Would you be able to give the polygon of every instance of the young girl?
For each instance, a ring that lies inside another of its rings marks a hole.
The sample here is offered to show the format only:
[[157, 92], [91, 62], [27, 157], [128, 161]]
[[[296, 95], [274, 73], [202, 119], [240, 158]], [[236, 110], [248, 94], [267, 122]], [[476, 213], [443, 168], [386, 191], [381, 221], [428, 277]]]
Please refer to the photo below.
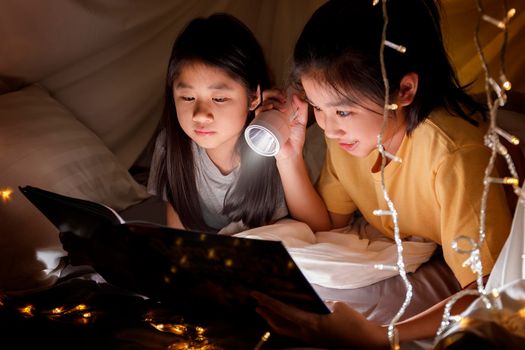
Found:
[[[481, 116], [484, 109], [467, 94], [458, 83], [443, 44], [437, 4], [432, 0], [389, 0], [386, 7], [389, 18], [386, 40], [406, 47], [405, 54], [385, 46], [384, 59], [390, 88], [389, 103], [396, 103], [399, 108], [388, 115], [388, 124], [382, 142], [387, 152], [402, 159], [401, 163], [388, 160], [384, 172], [386, 189], [397, 211], [401, 238], [416, 236], [435, 242], [442, 247], [443, 257], [461, 286], [465, 288], [475, 281], [476, 275], [461, 265], [469, 256], [457, 254], [451, 247], [453, 241], [462, 234], [478, 241], [484, 172], [491, 153], [482, 143], [486, 129]], [[293, 100], [294, 109], [298, 108], [300, 117], [291, 125], [293, 136], [277, 156], [277, 165], [281, 175], [288, 207], [293, 217], [309, 224], [315, 232], [346, 226], [356, 211], [360, 212], [368, 223], [388, 237], [395, 237], [392, 216], [374, 216], [373, 211], [377, 209], [388, 210], [381, 186], [381, 157], [377, 150], [377, 136], [383, 126], [384, 84], [380, 62], [380, 48], [384, 18], [381, 5], [375, 7], [370, 0], [331, 0], [316, 11], [305, 27], [295, 46], [293, 76], [304, 93], [303, 97], [313, 108], [317, 122], [324, 131], [327, 141], [327, 152], [324, 166], [317, 184], [318, 193], [310, 186], [301, 152], [304, 141], [304, 127], [306, 120], [306, 107], [296, 95]], [[389, 348], [387, 329], [370, 321], [345, 304], [337, 303], [330, 315], [317, 315], [301, 311], [255, 292], [259, 304], [258, 311], [276, 331], [325, 346], [379, 348]], [[486, 214], [486, 239], [480, 254], [485, 274], [490, 271], [509, 232], [511, 215], [501, 185], [491, 185]], [[397, 325], [400, 341], [429, 338], [437, 331], [442, 314], [442, 305], [437, 305], [424, 313]], [[456, 311], [466, 304], [456, 303]]]
[[167, 202], [167, 224], [171, 227], [228, 234], [269, 223], [288, 214], [274, 159], [259, 156], [250, 151], [242, 136], [245, 128], [253, 118], [262, 96], [261, 92], [269, 87], [270, 81], [262, 49], [249, 29], [234, 17], [226, 14], [216, 14], [206, 18], [198, 18], [191, 21], [175, 41], [169, 62], [166, 83], [164, 112], [156, 142], [148, 185], [150, 192], [162, 196]]

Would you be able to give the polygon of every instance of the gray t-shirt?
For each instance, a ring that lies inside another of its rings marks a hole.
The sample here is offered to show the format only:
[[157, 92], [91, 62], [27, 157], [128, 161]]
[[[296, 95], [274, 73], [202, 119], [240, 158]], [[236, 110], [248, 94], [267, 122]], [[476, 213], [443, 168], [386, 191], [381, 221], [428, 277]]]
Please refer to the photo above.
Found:
[[[228, 190], [237, 180], [239, 173], [238, 168], [224, 176], [211, 160], [205, 150], [192, 141], [192, 149], [195, 165], [196, 185], [203, 218], [206, 224], [210, 227], [219, 231], [219, 234], [233, 234], [249, 228], [241, 222], [230, 222], [228, 217], [222, 214], [224, 199]], [[157, 138], [153, 154], [147, 188], [149, 193], [156, 195], [156, 176], [160, 161], [165, 155], [165, 132], [161, 132]], [[281, 195], [280, 204], [274, 214], [273, 221], [277, 220], [289, 214], [284, 199], [284, 195]], [[162, 198], [167, 201], [167, 196], [163, 192]]]

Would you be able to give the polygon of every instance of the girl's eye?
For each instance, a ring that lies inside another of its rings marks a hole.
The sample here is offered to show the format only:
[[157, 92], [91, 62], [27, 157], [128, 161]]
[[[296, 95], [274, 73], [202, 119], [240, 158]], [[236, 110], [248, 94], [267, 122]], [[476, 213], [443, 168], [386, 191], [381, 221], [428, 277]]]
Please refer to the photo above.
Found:
[[195, 99], [194, 97], [184, 96], [182, 96], [178, 97], [184, 101], [189, 102], [190, 102], [194, 100]]
[[352, 112], [347, 111], [343, 111], [337, 110], [336, 113], [337, 116], [342, 117], [347, 117], [352, 115]]
[[311, 105], [314, 110], [320, 112], [321, 110], [321, 108], [314, 105]]
[[213, 98], [214, 103], [215, 102], [222, 103], [228, 101], [229, 99], [225, 97], [215, 97], [217, 98]]

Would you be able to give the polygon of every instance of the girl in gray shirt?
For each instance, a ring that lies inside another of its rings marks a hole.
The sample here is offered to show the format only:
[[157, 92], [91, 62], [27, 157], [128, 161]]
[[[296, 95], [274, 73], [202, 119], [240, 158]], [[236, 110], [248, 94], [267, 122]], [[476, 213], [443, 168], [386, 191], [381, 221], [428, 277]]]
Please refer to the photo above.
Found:
[[244, 129], [254, 118], [255, 110], [261, 103], [263, 91], [271, 86], [266, 64], [261, 47], [249, 29], [237, 19], [227, 14], [216, 14], [206, 18], [193, 19], [175, 41], [169, 62], [166, 83], [164, 111], [156, 141], [148, 184], [149, 193], [161, 196], [167, 201], [167, 222], [169, 226], [199, 231], [231, 234], [250, 228], [272, 223], [288, 214], [281, 184], [274, 158], [261, 156], [250, 150], [243, 137]]

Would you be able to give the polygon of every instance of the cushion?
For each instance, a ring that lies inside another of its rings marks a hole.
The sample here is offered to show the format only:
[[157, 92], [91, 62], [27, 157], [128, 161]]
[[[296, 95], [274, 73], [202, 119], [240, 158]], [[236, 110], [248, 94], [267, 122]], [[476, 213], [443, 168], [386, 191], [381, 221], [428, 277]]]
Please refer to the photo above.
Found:
[[0, 290], [18, 292], [49, 286], [57, 278], [50, 272], [58, 267], [58, 258], [63, 255], [57, 229], [20, 193], [18, 186], [31, 185], [66, 195], [101, 202], [119, 211], [140, 202], [149, 196], [142, 185], [138, 184], [97, 136], [76, 119], [72, 113], [57, 101], [42, 87], [33, 85], [0, 96], [0, 190], [12, 190], [10, 198], [0, 202], [0, 220], [2, 227], [0, 238]]

